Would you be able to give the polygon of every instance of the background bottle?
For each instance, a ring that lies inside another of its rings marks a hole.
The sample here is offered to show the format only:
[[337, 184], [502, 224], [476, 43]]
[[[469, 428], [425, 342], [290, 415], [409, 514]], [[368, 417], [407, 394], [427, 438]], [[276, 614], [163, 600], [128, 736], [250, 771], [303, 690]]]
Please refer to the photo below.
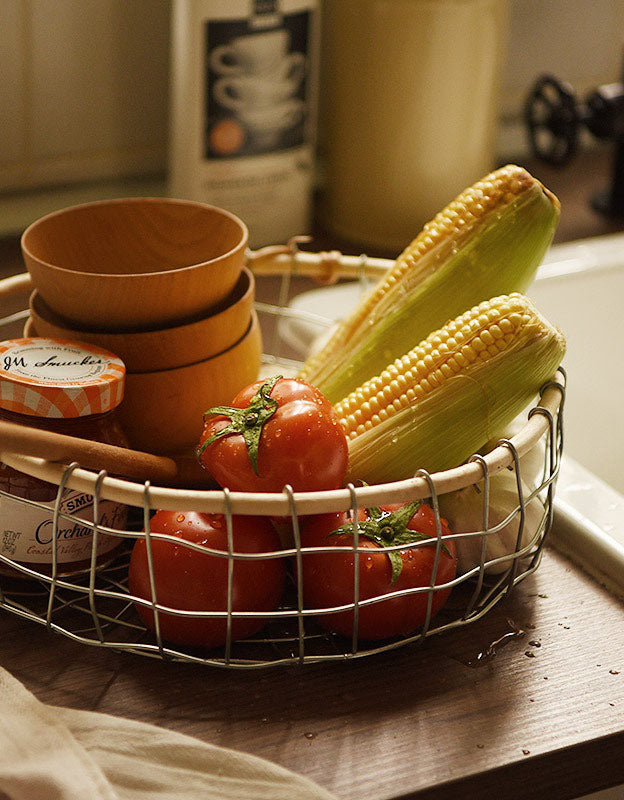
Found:
[[318, 0], [174, 0], [172, 17], [171, 126], [170, 149], [170, 195], [218, 205], [240, 216], [249, 227], [251, 247], [283, 242], [292, 236], [309, 232], [316, 122], [319, 21]]

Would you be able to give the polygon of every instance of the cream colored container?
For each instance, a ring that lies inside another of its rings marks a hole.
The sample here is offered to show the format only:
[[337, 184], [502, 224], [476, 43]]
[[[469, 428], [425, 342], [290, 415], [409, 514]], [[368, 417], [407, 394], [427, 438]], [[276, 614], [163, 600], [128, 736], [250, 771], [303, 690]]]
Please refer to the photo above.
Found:
[[321, 154], [325, 169], [322, 215], [325, 223], [337, 234], [360, 244], [389, 251], [400, 251], [415, 237], [423, 225], [463, 189], [491, 170], [495, 163], [496, 124], [499, 111], [497, 93], [508, 18], [508, 0], [325, 0], [322, 16]]

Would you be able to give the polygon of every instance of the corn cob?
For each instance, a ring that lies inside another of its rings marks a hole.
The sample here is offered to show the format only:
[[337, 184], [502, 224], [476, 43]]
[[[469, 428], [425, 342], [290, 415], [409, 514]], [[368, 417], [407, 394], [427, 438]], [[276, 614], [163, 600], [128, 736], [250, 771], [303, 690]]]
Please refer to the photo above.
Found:
[[525, 290], [531, 282], [554, 233], [559, 216], [560, 202], [523, 168], [509, 165], [492, 173], [462, 193], [430, 222], [400, 256], [385, 278], [378, 283], [347, 319], [342, 322], [326, 345], [306, 362], [299, 376], [318, 387], [334, 403], [379, 372], [394, 359], [401, 356], [431, 332], [476, 303], [496, 295]]
[[431, 334], [415, 348], [338, 403], [336, 408], [349, 442], [349, 478], [377, 483], [410, 477], [419, 468], [437, 471], [459, 465], [527, 406], [544, 382], [553, 375], [565, 353], [565, 341], [561, 332], [544, 319], [526, 297], [516, 293], [483, 302]]

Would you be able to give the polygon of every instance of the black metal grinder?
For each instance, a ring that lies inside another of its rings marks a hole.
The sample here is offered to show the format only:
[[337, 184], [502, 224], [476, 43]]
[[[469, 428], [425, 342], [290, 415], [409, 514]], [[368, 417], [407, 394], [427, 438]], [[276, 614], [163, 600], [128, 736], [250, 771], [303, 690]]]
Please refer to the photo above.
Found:
[[584, 100], [579, 100], [571, 86], [549, 74], [542, 75], [534, 84], [525, 102], [524, 115], [531, 147], [534, 156], [554, 166], [562, 166], [571, 160], [577, 151], [579, 134], [583, 126], [596, 138], [614, 142], [615, 149], [611, 185], [593, 197], [591, 203], [596, 210], [610, 217], [624, 217], [624, 68], [622, 82], [602, 85], [588, 94]]

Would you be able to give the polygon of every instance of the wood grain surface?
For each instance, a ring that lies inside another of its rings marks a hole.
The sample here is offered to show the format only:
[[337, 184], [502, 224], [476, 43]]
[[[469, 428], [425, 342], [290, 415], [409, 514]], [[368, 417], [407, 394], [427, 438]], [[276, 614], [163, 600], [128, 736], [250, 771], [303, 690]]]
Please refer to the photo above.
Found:
[[[113, 714], [155, 723], [210, 742], [260, 755], [316, 780], [343, 800], [382, 800], [388, 798], [486, 798], [494, 791], [504, 792], [505, 799], [565, 800], [624, 781], [624, 605], [554, 550], [547, 550], [538, 572], [517, 587], [514, 594], [478, 623], [415, 646], [357, 661], [245, 672], [170, 663], [80, 645], [7, 613], [0, 615], [1, 663], [44, 702]], [[478, 657], [503, 636], [495, 655], [486, 660]], [[525, 631], [521, 636], [509, 635], [516, 625]]]
[[248, 238], [247, 227], [230, 212], [187, 200], [133, 197], [85, 203], [49, 214], [32, 223], [24, 232], [21, 239], [23, 257], [39, 293], [50, 309], [77, 327], [112, 331], [163, 328], [203, 314], [230, 293], [239, 278]]

